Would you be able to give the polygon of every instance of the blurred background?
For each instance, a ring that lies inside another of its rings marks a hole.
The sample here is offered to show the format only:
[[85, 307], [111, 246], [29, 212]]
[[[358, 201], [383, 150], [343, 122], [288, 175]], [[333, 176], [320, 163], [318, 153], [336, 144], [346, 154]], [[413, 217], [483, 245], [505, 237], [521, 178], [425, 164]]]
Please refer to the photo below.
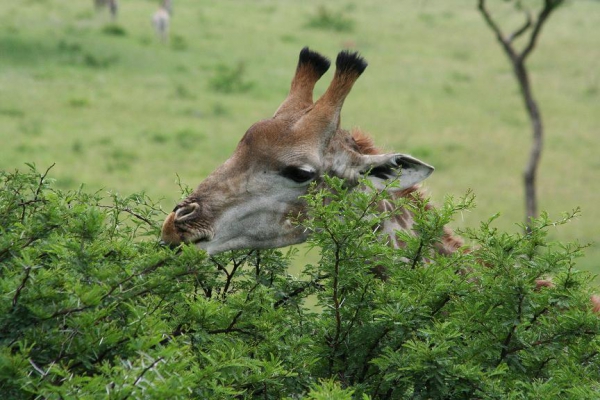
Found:
[[[437, 172], [424, 184], [435, 203], [441, 203], [445, 196], [460, 197], [472, 188], [477, 198], [477, 208], [455, 220], [454, 227], [476, 226], [498, 212], [502, 216], [494, 223], [500, 230], [519, 231], [525, 215], [522, 175], [531, 145], [531, 128], [510, 63], [477, 9], [477, 0], [399, 0], [357, 1], [227, 0], [221, 1], [171, 0], [168, 5], [156, 0], [121, 0], [111, 9], [111, 1], [23, 0], [3, 2], [0, 8], [0, 170], [28, 169], [24, 163], [33, 163], [42, 171], [55, 163], [50, 175], [61, 189], [74, 189], [84, 184], [85, 190], [127, 194], [144, 191], [169, 211], [181, 196], [177, 181], [193, 187], [231, 154], [239, 139], [252, 123], [271, 116], [286, 96], [301, 47], [308, 46], [334, 59], [340, 49], [358, 50], [370, 64], [346, 101], [341, 120], [344, 128], [359, 127], [371, 133], [380, 148], [414, 155], [435, 166]], [[556, 10], [544, 27], [527, 65], [545, 126], [545, 145], [538, 175], [539, 208], [555, 219], [579, 206], [583, 216], [551, 233], [553, 239], [591, 243], [578, 268], [600, 273], [600, 155], [600, 1], [573, 0]], [[488, 8], [508, 33], [522, 26], [525, 18], [512, 2], [492, 0]], [[318, 96], [332, 76], [331, 70], [316, 88]], [[523, 0], [520, 5], [534, 9], [542, 2]]]

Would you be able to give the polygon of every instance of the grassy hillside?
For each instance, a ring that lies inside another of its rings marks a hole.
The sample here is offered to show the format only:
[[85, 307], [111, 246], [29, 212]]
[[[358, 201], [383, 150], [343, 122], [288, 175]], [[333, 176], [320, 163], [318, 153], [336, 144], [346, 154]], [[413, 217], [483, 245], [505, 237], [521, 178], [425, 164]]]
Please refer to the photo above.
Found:
[[[370, 63], [345, 104], [343, 123], [346, 127], [359, 126], [372, 133], [381, 147], [418, 156], [438, 168], [426, 185], [435, 201], [446, 195], [461, 196], [471, 187], [477, 195], [478, 208], [455, 225], [475, 225], [499, 211], [503, 216], [495, 223], [502, 229], [516, 229], [524, 214], [521, 174], [528, 154], [530, 130], [516, 83], [503, 53], [476, 10], [474, 1], [351, 1], [303, 2], [270, 0], [205, 2], [176, 0], [169, 44], [162, 44], [155, 36], [149, 21], [158, 1], [124, 0], [117, 21], [112, 25], [107, 12], [97, 14], [89, 1], [25, 0], [2, 5], [0, 16], [0, 169], [22, 168], [24, 162], [35, 162], [41, 170], [56, 162], [52, 174], [65, 189], [84, 183], [90, 190], [103, 189], [127, 193], [143, 190], [170, 209], [178, 198], [177, 176], [192, 187], [227, 157], [249, 125], [272, 114], [286, 95], [299, 50], [307, 45], [332, 57], [342, 48], [358, 49]], [[533, 84], [548, 132], [539, 176], [540, 208], [555, 216], [579, 206], [584, 216], [556, 233], [556, 239], [587, 242], [598, 240], [600, 173], [600, 113], [600, 3], [590, 0], [572, 1], [552, 16], [529, 63]], [[591, 247], [579, 266], [600, 273], [600, 243]], [[508, 8], [497, 8], [497, 14], [505, 26], [516, 27], [522, 20]], [[316, 88], [321, 93], [332, 72]]]

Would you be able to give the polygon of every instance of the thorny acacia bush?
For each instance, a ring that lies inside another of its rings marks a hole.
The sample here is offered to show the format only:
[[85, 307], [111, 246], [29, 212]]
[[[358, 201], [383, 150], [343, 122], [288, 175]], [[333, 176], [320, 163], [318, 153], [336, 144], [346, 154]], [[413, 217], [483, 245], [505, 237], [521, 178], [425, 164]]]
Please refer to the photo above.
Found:
[[[476, 251], [437, 257], [431, 250], [454, 213], [470, 206], [471, 198], [446, 203], [436, 210], [426, 210], [425, 204], [405, 204], [416, 214], [418, 236], [401, 235], [407, 246], [397, 251], [388, 247], [373, 229], [381, 217], [373, 206], [387, 194], [349, 192], [338, 179], [328, 179], [330, 190], [315, 190], [307, 198], [311, 217], [303, 223], [314, 232], [309, 244], [320, 249], [320, 262], [306, 266], [300, 279], [286, 270], [295, 251], [254, 251], [229, 253], [212, 258], [187, 245], [175, 250], [159, 246], [156, 239], [163, 212], [143, 195], [124, 197], [55, 190], [47, 176], [34, 170], [24, 173], [1, 173], [0, 208], [0, 390], [3, 398], [272, 398], [348, 399], [353, 398], [427, 399], [510, 398], [595, 398], [600, 390], [599, 319], [590, 312], [588, 277], [573, 268], [580, 246], [546, 243], [547, 228], [556, 225], [543, 216], [527, 235], [498, 232], [489, 221], [464, 235], [474, 242]], [[535, 289], [535, 279], [552, 275], [556, 287]], [[387, 280], [375, 278], [372, 269], [386, 269]]]

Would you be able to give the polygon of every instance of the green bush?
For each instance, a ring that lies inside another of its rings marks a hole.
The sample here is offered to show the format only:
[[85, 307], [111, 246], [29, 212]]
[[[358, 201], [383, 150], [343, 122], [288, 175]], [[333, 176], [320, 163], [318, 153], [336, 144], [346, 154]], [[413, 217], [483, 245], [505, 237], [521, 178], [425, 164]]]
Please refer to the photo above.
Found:
[[127, 32], [124, 27], [120, 25], [115, 23], [105, 25], [102, 29], [102, 32], [105, 34], [115, 36], [126, 36]]
[[171, 39], [171, 48], [174, 50], [179, 51], [183, 51], [187, 50], [189, 46], [187, 41], [183, 36], [179, 35], [173, 35]]
[[[476, 243], [476, 251], [441, 257], [432, 251], [453, 214], [471, 204], [471, 197], [430, 210], [421, 202], [405, 203], [416, 215], [418, 236], [401, 235], [407, 246], [399, 251], [386, 246], [373, 228], [382, 216], [376, 213], [376, 203], [387, 194], [349, 192], [338, 179], [327, 179], [330, 189], [316, 189], [307, 198], [311, 217], [303, 223], [314, 232], [309, 243], [322, 251], [318, 264], [306, 266], [300, 279], [287, 273], [294, 250], [232, 252], [210, 258], [188, 245], [172, 250], [159, 246], [156, 240], [164, 213], [144, 195], [104, 197], [81, 190], [65, 192], [56, 189], [48, 177], [32, 169], [25, 173], [1, 172], [0, 209], [0, 389], [3, 398], [273, 398], [346, 399], [357, 398], [430, 399], [509, 398], [596, 398], [600, 389], [599, 318], [590, 311], [588, 277], [574, 269], [574, 260], [581, 251], [579, 246], [546, 243], [547, 228], [557, 225], [543, 216], [528, 234], [508, 234], [494, 230], [490, 221], [465, 235]], [[553, 275], [555, 287], [536, 289], [535, 279]], [[378, 279], [372, 270], [385, 271], [386, 280]]]
[[252, 88], [253, 83], [246, 80], [245, 76], [246, 72], [246, 67], [244, 62], [240, 62], [235, 66], [228, 66], [220, 63], [216, 68], [215, 74], [210, 80], [209, 84], [211, 89], [217, 92], [226, 93], [241, 93], [246, 92]]
[[353, 32], [355, 25], [355, 21], [342, 13], [332, 11], [324, 6], [320, 6], [317, 10], [316, 15], [311, 15], [306, 25], [306, 26], [310, 28], [329, 30], [340, 32]]

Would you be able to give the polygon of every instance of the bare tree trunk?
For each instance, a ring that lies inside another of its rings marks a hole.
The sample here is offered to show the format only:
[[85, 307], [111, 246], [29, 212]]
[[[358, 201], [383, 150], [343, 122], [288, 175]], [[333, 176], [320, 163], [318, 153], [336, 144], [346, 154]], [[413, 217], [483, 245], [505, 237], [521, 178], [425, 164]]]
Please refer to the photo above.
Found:
[[521, 61], [514, 65], [514, 72], [519, 82], [522, 94], [531, 124], [533, 135], [529, 158], [523, 173], [525, 197], [526, 223], [528, 227], [532, 218], [536, 218], [538, 214], [536, 183], [537, 172], [542, 153], [544, 132], [541, 115], [536, 101], [533, 96], [529, 82], [529, 78], [525, 67]]
[[[526, 230], [530, 229], [532, 219], [538, 217], [537, 192], [536, 180], [538, 167], [542, 152], [544, 132], [542, 120], [538, 105], [533, 96], [529, 78], [525, 63], [527, 57], [534, 48], [542, 26], [553, 10], [562, 4], [563, 0], [544, 0], [544, 4], [535, 22], [532, 21], [530, 13], [526, 12], [527, 19], [524, 25], [507, 37], [502, 32], [491, 16], [486, 7], [485, 0], [478, 0], [478, 7], [488, 25], [496, 35], [511, 63], [521, 91], [533, 131], [532, 144], [528, 161], [523, 174], [525, 194], [526, 224]], [[519, 52], [512, 46], [515, 39], [531, 29], [529, 40], [524, 49]]]

